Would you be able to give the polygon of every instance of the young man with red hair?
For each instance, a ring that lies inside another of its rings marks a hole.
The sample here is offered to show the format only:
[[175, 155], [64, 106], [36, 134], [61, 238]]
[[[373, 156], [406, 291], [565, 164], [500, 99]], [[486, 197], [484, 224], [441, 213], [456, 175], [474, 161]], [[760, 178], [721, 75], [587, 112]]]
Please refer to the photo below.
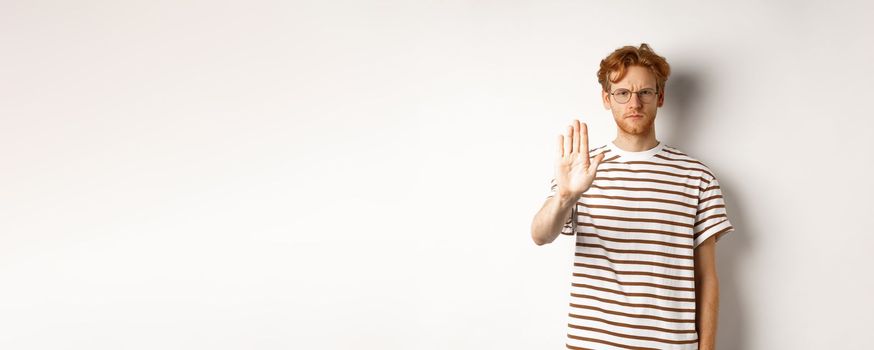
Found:
[[616, 139], [599, 147], [589, 149], [586, 124], [575, 119], [557, 139], [555, 172], [546, 201], [533, 220], [530, 234], [537, 245], [549, 244], [562, 234], [575, 236], [576, 241], [568, 321], [567, 349], [714, 349], [718, 315], [719, 287], [716, 269], [715, 242], [734, 229], [729, 220], [718, 181], [707, 166], [676, 148], [657, 140], [654, 126], [657, 110], [664, 102], [666, 81], [670, 73], [669, 64], [645, 43], [639, 47], [627, 46], [618, 49], [602, 60], [597, 76], [602, 88], [602, 101], [605, 108], [610, 110], [618, 127]]

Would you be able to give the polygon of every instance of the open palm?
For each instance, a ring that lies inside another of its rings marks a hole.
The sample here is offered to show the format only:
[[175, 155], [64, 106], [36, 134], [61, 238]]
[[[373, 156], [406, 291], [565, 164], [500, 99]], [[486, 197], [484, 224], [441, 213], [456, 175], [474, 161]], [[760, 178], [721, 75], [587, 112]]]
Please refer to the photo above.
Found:
[[590, 160], [587, 131], [587, 125], [575, 119], [568, 127], [564, 135], [559, 135], [557, 139], [557, 149], [555, 165], [555, 176], [558, 192], [568, 196], [578, 197], [588, 189], [594, 180], [598, 166], [604, 157], [603, 153]]

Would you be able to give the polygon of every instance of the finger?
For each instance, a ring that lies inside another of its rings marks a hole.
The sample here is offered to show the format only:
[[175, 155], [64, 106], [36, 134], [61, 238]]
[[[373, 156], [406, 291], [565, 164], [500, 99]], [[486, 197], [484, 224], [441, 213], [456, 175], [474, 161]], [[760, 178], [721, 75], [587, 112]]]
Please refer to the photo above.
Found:
[[564, 137], [561, 135], [557, 135], [556, 139], [557, 143], [557, 148], [556, 146], [557, 154], [555, 154], [559, 157], [563, 157], [564, 151], [564, 140], [563, 142]]
[[575, 119], [572, 124], [573, 126], [573, 143], [572, 141], [573, 152], [576, 153], [580, 152], [580, 128], [579, 121]]
[[587, 160], [589, 157], [589, 147], [588, 142], [587, 125], [584, 123], [582, 123], [581, 128], [581, 145], [580, 145], [582, 154], [584, 152]]
[[574, 132], [574, 128], [568, 126], [564, 133], [564, 149], [562, 154], [566, 157], [570, 154], [573, 149], [573, 147], [571, 147], [571, 136], [573, 136]]

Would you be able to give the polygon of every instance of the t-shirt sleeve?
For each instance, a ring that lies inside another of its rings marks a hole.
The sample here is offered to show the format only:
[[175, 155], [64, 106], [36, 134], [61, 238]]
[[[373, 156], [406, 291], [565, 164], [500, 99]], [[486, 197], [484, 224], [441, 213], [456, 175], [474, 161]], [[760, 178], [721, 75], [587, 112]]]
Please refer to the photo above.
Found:
[[[566, 235], [574, 235], [576, 228], [577, 207], [576, 203], [573, 207], [570, 215], [567, 219], [562, 228], [560, 233]], [[555, 195], [557, 190], [557, 185], [553, 177], [550, 181], [549, 190], [547, 196], [549, 198]]]
[[709, 183], [702, 182], [702, 188], [699, 192], [698, 206], [694, 231], [694, 247], [698, 246], [711, 236], [716, 235], [717, 242], [727, 233], [734, 231], [734, 228], [730, 222], [727, 214], [726, 207], [722, 192], [718, 180], [714, 177], [706, 177], [710, 179]]

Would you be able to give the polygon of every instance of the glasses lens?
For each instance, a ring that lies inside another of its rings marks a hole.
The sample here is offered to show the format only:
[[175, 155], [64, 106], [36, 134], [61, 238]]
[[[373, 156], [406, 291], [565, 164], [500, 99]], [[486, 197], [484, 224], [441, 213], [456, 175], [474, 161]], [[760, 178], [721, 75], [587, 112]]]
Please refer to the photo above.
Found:
[[656, 96], [656, 91], [653, 89], [643, 89], [638, 92], [638, 94], [643, 102], [648, 103], [653, 101], [655, 96]]
[[631, 94], [629, 90], [625, 89], [617, 89], [613, 94], [614, 97], [617, 103], [626, 103], [629, 99]]

